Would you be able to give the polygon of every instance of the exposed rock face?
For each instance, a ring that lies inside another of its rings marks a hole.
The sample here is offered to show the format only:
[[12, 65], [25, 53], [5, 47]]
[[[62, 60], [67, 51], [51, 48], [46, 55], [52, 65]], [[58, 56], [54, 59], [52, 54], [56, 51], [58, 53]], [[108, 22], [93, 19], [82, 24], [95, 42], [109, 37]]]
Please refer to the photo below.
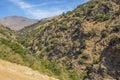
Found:
[[10, 17], [6, 17], [2, 19], [0, 19], [0, 24], [1, 24], [11, 29], [16, 31], [20, 30], [25, 27], [33, 24], [38, 22], [38, 20], [25, 18], [26, 17], [16, 16], [8, 16]]

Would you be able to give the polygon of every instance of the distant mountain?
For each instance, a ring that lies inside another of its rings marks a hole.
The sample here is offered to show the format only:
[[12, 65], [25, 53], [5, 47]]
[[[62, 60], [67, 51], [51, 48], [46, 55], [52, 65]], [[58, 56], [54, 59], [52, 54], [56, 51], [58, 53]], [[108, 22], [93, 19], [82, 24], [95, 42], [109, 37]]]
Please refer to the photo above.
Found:
[[1, 24], [11, 29], [16, 31], [20, 30], [26, 26], [28, 26], [38, 22], [38, 20], [34, 19], [30, 19], [25, 17], [17, 16], [10, 16], [0, 19], [0, 24]]

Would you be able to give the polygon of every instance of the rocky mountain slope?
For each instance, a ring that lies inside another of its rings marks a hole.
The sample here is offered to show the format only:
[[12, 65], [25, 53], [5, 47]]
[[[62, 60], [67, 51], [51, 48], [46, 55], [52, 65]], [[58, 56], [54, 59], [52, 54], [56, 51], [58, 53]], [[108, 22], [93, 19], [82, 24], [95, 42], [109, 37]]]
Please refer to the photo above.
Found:
[[33, 24], [38, 22], [38, 20], [33, 19], [29, 19], [25, 17], [17, 16], [10, 16], [6, 17], [2, 19], [0, 19], [0, 24], [1, 24], [13, 30], [17, 31], [25, 27]]
[[[46, 61], [46, 60], [59, 66], [59, 67], [64, 70], [59, 70], [58, 72], [54, 71], [51, 72], [56, 73], [58, 77], [59, 75], [61, 80], [82, 80], [86, 79], [95, 80], [112, 80], [116, 79], [119, 80], [120, 78], [119, 73], [120, 75], [120, 68], [119, 70], [120, 62], [119, 56], [120, 50], [120, 1], [118, 0], [92, 0], [87, 3], [79, 6], [75, 9], [75, 10], [64, 13], [61, 15], [46, 21], [42, 24], [37, 25], [34, 29], [30, 31], [28, 30], [29, 33], [22, 33], [25, 35], [24, 40], [22, 39], [19, 41], [35, 55], [40, 59]], [[47, 67], [47, 68], [51, 70], [52, 69]]]

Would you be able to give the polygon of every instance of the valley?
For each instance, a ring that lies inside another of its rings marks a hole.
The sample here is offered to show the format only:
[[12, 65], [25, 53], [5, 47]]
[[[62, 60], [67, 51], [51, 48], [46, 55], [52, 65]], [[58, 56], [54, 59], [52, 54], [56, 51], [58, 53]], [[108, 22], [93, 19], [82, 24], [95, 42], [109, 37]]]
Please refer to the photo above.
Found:
[[[8, 75], [11, 74], [9, 77], [13, 80], [17, 80], [16, 77], [11, 77], [11, 75], [15, 75], [19, 77], [19, 79], [28, 80], [49, 80], [49, 78], [51, 78], [50, 80], [58, 80], [56, 79], [63, 80], [120, 80], [120, 1], [118, 0], [91, 0], [84, 4], [80, 5], [72, 11], [69, 11], [60, 15], [50, 18], [43, 19], [30, 25], [22, 27], [19, 28], [21, 29], [12, 29], [8, 26], [9, 27], [2, 25], [0, 27], [0, 60], [1, 58], [0, 63], [0, 70], [1, 74], [0, 79], [4, 79], [6, 76], [6, 80]], [[30, 74], [26, 74], [26, 72], [29, 72], [30, 70]], [[15, 71], [12, 72], [13, 67]], [[2, 66], [5, 65], [6, 69]], [[4, 72], [9, 74], [5, 75]], [[9, 64], [10, 68], [7, 67]], [[9, 71], [10, 69], [11, 71], [10, 73]], [[21, 72], [23, 69], [23, 73]], [[15, 73], [20, 72], [17, 74]], [[42, 75], [45, 74], [44, 76]]]

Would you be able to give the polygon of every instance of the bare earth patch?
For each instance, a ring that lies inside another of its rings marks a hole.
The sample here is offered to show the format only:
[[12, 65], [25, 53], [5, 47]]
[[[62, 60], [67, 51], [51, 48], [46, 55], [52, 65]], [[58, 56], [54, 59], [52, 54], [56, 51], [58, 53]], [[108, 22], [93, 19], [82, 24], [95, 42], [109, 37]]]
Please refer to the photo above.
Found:
[[14, 63], [12, 63], [2, 60], [0, 60], [0, 80], [58, 80], [58, 79], [53, 78], [46, 75], [41, 74], [37, 71], [35, 71], [25, 66], [18, 65]]

